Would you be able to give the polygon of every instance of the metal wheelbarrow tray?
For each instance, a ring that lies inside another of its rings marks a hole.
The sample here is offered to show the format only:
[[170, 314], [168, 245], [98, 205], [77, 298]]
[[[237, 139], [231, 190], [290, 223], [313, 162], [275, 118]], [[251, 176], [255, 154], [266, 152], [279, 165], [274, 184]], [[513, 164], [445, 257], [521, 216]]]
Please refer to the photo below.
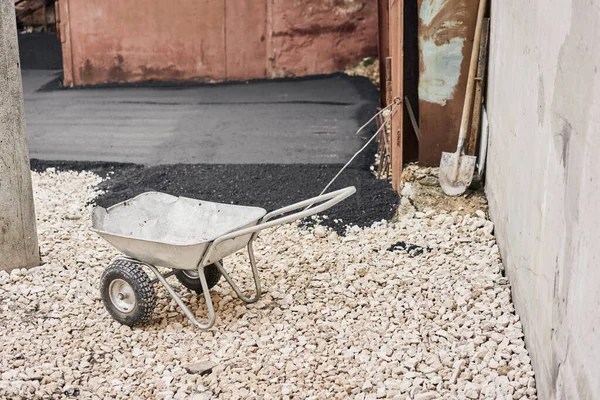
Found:
[[[105, 209], [95, 206], [92, 217], [92, 229], [125, 255], [116, 257], [104, 272], [101, 279], [101, 296], [105, 306], [113, 318], [123, 324], [131, 326], [145, 323], [150, 319], [156, 301], [153, 284], [160, 282], [194, 325], [203, 329], [211, 328], [215, 321], [215, 312], [209, 291], [223, 275], [239, 298], [247, 303], [254, 303], [260, 298], [261, 288], [252, 245], [255, 238], [261, 230], [310, 216], [328, 209], [356, 192], [353, 186], [312, 198], [268, 213], [262, 208], [241, 206], [203, 201], [156, 192], [148, 192]], [[255, 287], [254, 297], [247, 297], [233, 280], [223, 266], [222, 259], [247, 246]], [[208, 321], [204, 323], [199, 322], [165, 279], [174, 274], [184, 286], [203, 294], [208, 310]], [[142, 268], [145, 264], [156, 276], [152, 281]], [[172, 272], [162, 275], [156, 266], [171, 268]], [[289, 215], [283, 215], [301, 209], [305, 209]]]

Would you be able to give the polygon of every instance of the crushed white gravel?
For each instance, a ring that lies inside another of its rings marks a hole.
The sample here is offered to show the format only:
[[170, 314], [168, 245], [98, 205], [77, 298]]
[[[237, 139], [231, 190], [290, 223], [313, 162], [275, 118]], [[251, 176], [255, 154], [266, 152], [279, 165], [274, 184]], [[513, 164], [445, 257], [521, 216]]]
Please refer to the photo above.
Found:
[[[514, 312], [507, 279], [502, 276], [502, 265], [492, 232], [493, 225], [481, 210], [468, 216], [436, 210], [401, 213], [396, 222], [382, 222], [364, 230], [353, 226], [344, 238], [319, 226], [313, 229], [290, 225], [260, 235], [255, 248], [265, 294], [257, 304], [244, 305], [223, 279], [212, 292], [218, 320], [213, 328], [204, 332], [190, 325], [163, 288], [156, 286], [158, 299], [153, 321], [147, 326], [132, 329], [114, 322], [101, 304], [98, 286], [101, 273], [116, 253], [107, 243], [89, 231], [91, 204], [99, 177], [91, 173], [49, 171], [33, 175], [40, 244], [44, 265], [27, 270], [0, 271], [0, 398], [143, 398], [148, 399], [273, 398], [356, 399], [536, 398], [535, 381], [518, 316]], [[225, 266], [251, 288], [250, 270], [243, 252], [225, 259]], [[202, 300], [170, 278], [177, 290], [198, 316], [206, 315]], [[389, 246], [402, 240], [411, 251], [388, 251]]]

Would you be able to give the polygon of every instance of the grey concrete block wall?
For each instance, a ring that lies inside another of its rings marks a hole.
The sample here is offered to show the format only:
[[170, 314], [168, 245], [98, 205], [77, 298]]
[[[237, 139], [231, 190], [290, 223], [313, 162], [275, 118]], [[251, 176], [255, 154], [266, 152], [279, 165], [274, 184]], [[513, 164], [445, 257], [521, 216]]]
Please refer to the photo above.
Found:
[[524, 325], [527, 345], [532, 357], [540, 399], [585, 399], [600, 398], [600, 74], [600, 0], [545, 1], [494, 0], [491, 11], [490, 70], [487, 98], [490, 134], [486, 190], [501, 252], [512, 287], [515, 305]]

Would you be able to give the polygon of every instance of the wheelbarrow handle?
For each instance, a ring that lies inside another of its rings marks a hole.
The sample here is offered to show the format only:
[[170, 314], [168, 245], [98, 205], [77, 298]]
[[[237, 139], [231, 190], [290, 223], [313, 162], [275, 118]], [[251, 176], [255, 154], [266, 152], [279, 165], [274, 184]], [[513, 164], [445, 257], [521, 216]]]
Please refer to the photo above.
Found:
[[[272, 221], [282, 224], [316, 214], [332, 207], [342, 201], [356, 192], [356, 189], [353, 185], [339, 190], [318, 196], [278, 209], [267, 214], [262, 218], [261, 223], [265, 223], [275, 217], [301, 208], [306, 207], [303, 211]], [[309, 208], [314, 204], [323, 202], [328, 199], [329, 201], [313, 208]], [[289, 220], [286, 218], [292, 218]]]
[[[297, 220], [308, 217], [326, 210], [341, 202], [356, 192], [356, 189], [353, 185], [345, 188], [308, 199], [273, 211], [267, 214], [261, 219], [257, 225], [229, 233], [216, 239], [213, 243], [213, 247], [222, 241], [257, 232], [265, 229]], [[273, 218], [304, 207], [311, 207], [296, 213], [275, 219]], [[311, 206], [318, 203], [323, 203], [312, 207]]]

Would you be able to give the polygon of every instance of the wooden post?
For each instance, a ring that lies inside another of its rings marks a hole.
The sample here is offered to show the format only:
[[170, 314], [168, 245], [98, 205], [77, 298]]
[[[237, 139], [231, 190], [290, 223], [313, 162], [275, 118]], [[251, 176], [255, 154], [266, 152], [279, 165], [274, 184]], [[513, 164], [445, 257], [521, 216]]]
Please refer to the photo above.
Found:
[[387, 57], [385, 60], [385, 72], [386, 70], [385, 79], [385, 104], [386, 106], [390, 104], [391, 104], [393, 98], [392, 93], [392, 61], [391, 57]]
[[59, 0], [56, 0], [54, 4], [54, 16], [55, 28], [56, 34], [58, 39], [62, 41], [61, 37], [60, 20], [60, 9]]
[[43, 25], [43, 32], [47, 32], [47, 7], [46, 0], [43, 0], [43, 16], [44, 20]]
[[378, 0], [378, 22], [379, 30], [378, 29], [379, 40], [378, 44], [379, 52], [378, 50], [380, 73], [380, 100], [382, 107], [388, 104], [386, 101], [386, 96], [388, 96], [388, 91], [385, 78], [387, 77], [389, 72], [391, 72], [388, 68], [387, 59], [390, 55], [389, 30], [390, 26], [389, 24], [390, 20], [389, 11], [389, 0]]
[[[384, 152], [385, 163], [384, 174], [386, 178], [389, 178], [389, 171], [391, 167], [391, 151], [390, 147], [391, 139], [391, 119], [386, 121], [386, 127], [384, 128], [382, 137], [385, 151]], [[385, 81], [386, 87], [386, 92], [385, 90], [386, 97], [385, 102], [386, 106], [392, 103], [393, 99], [392, 94], [392, 60], [390, 56], [385, 59], [386, 71]]]
[[[71, 42], [70, 20], [69, 7], [69, 0], [61, 0], [58, 4], [60, 23], [60, 37], [62, 49], [63, 67], [63, 83], [65, 87], [73, 87], [75, 83], [75, 74], [76, 70], [73, 66], [73, 58]], [[82, 82], [76, 82], [79, 84]]]
[[486, 72], [487, 56], [487, 49], [489, 37], [490, 18], [486, 18], [483, 23], [478, 61], [476, 82], [475, 83], [475, 89], [474, 102], [471, 120], [471, 123], [468, 140], [465, 146], [465, 154], [470, 155], [477, 155], [477, 145], [483, 96], [483, 86]]
[[403, 57], [404, 35], [404, 0], [392, 0], [390, 11], [390, 47], [392, 59], [392, 97], [400, 103], [395, 109], [392, 119], [391, 161], [392, 179], [392, 188], [400, 193], [402, 187], [401, 182], [403, 163], [403, 100], [404, 96], [403, 89], [403, 73], [404, 61]]
[[13, 0], [0, 0], [0, 53], [5, 61], [0, 62], [0, 130], [0, 269], [11, 270], [15, 268], [32, 267], [40, 264], [40, 259], [38, 246], [28, 150], [25, 129], [24, 109], [14, 6]]

